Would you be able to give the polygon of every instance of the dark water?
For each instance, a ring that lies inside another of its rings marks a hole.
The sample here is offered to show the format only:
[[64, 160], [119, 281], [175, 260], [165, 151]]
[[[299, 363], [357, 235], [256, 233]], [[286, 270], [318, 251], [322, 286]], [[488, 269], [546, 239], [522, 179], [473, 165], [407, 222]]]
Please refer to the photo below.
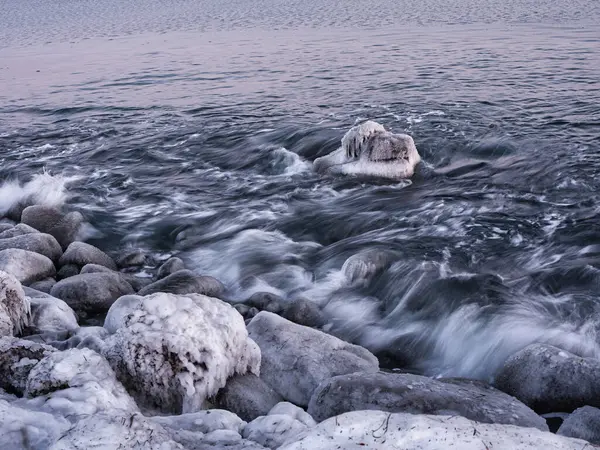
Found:
[[[600, 356], [600, 179], [600, 1], [556, 1], [547, 0], [301, 1], [24, 1], [1, 1], [0, 6], [0, 178], [26, 180], [44, 170], [66, 177], [71, 207], [82, 211], [96, 230], [91, 240], [109, 251], [137, 245], [163, 256], [179, 252], [198, 273], [214, 275], [228, 285], [228, 297], [240, 300], [257, 291], [275, 292], [290, 300], [301, 295], [320, 303], [330, 319], [330, 331], [392, 358], [392, 364], [432, 374], [490, 377], [507, 356], [532, 342], [549, 342], [584, 355]], [[425, 163], [410, 183], [316, 176], [310, 162], [337, 148], [346, 129], [367, 118], [413, 136]], [[16, 190], [4, 186], [0, 205], [9, 203]]]

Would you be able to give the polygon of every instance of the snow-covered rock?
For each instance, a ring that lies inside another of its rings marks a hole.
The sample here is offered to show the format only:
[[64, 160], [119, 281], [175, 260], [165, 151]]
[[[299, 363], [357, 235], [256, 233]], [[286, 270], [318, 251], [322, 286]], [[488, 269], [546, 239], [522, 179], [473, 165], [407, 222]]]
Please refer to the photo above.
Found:
[[25, 296], [24, 292], [20, 283], [13, 275], [0, 270], [0, 336], [11, 336], [19, 334], [29, 324], [30, 306], [30, 302]]
[[113, 371], [106, 360], [100, 354], [88, 349], [71, 349], [66, 351], [50, 353], [35, 365], [29, 374], [26, 385], [25, 396], [30, 398], [27, 402], [28, 407], [60, 415], [75, 423], [83, 417], [96, 415], [101, 412], [106, 412], [112, 414], [126, 414], [138, 412], [138, 407], [123, 387], [117, 380]]
[[20, 282], [24, 284], [28, 284], [45, 278], [52, 277], [56, 274], [56, 270], [52, 260], [43, 255], [25, 250], [12, 248], [0, 251], [0, 270], [11, 274]]
[[541, 414], [559, 411], [569, 412], [586, 405], [600, 407], [600, 360], [589, 358], [583, 358], [561, 349], [545, 344], [532, 344], [509, 358], [496, 377], [495, 384], [499, 389], [517, 398]]
[[510, 425], [478, 423], [459, 416], [443, 416], [415, 415], [404, 413], [391, 413], [379, 411], [355, 411], [330, 418], [315, 427], [306, 430], [279, 448], [279, 450], [340, 450], [356, 450], [365, 449], [378, 450], [399, 449], [422, 450], [445, 450], [452, 448], [463, 450], [538, 450], [581, 450], [590, 446], [585, 441], [559, 436], [533, 428], [527, 428]]
[[248, 326], [248, 332], [260, 347], [262, 355], [261, 378], [285, 399], [298, 405], [306, 406], [315, 390], [320, 383], [334, 376], [362, 371], [367, 372], [374, 372], [378, 370], [378, 359], [365, 348], [350, 344], [326, 333], [293, 323], [275, 314], [264, 311], [254, 317]]
[[283, 401], [283, 398], [270, 387], [260, 378], [253, 374], [247, 374], [231, 377], [227, 382], [226, 386], [219, 391], [214, 401], [216, 406], [233, 412], [246, 421], [250, 421], [260, 416], [266, 415], [275, 405]]
[[30, 303], [31, 311], [31, 318], [29, 322], [28, 330], [33, 333], [52, 333], [65, 331], [70, 332], [76, 330], [78, 326], [77, 318], [72, 308], [69, 307], [66, 302], [50, 295], [30, 288], [24, 287], [25, 294]]
[[314, 169], [318, 172], [327, 172], [337, 174], [375, 176], [396, 179], [410, 178], [414, 173], [415, 168], [421, 159], [412, 138], [405, 134], [396, 134], [386, 131], [382, 125], [372, 121], [367, 121], [350, 129], [342, 139], [341, 147], [328, 155], [318, 158], [314, 162]]
[[49, 346], [33, 342], [12, 337], [0, 337], [0, 387], [6, 391], [21, 396], [24, 394], [28, 377], [30, 372], [37, 363], [51, 353], [56, 350]]
[[579, 408], [569, 415], [560, 427], [557, 432], [558, 435], [582, 439], [596, 445], [600, 445], [600, 409], [589, 406], [583, 406], [585, 407]]
[[236, 374], [259, 373], [260, 361], [260, 350], [248, 336], [242, 316], [231, 306], [217, 299], [198, 294], [180, 295], [159, 293], [148, 296], [126, 296], [119, 299], [108, 312], [104, 327], [113, 334], [107, 339], [105, 354], [121, 380], [140, 401], [168, 412], [192, 412], [201, 410], [206, 399], [216, 394], [225, 384], [227, 379]]
[[417, 375], [379, 372], [377, 373], [357, 373], [333, 377], [320, 385], [311, 398], [308, 411], [316, 420], [320, 421], [347, 412], [361, 410], [379, 410], [391, 412], [404, 412], [418, 414], [460, 415], [479, 422], [509, 424], [548, 430], [545, 420], [518, 400], [482, 382], [458, 379], [451, 379], [445, 382]]

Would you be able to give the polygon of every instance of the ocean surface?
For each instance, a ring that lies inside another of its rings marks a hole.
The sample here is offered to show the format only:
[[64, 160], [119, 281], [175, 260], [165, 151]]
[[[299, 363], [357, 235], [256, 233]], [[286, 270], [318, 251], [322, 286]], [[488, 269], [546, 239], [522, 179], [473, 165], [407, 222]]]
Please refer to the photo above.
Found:
[[[110, 252], [138, 246], [162, 258], [178, 253], [199, 274], [213, 275], [225, 283], [229, 300], [243, 300], [254, 292], [271, 291], [290, 301], [301, 296], [317, 302], [327, 314], [329, 331], [377, 352], [385, 366], [437, 376], [465, 376], [489, 379], [508, 356], [532, 342], [547, 342], [583, 355], [600, 357], [600, 2], [596, 0], [171, 0], [43, 0], [0, 0], [0, 184], [0, 207], [9, 205], [32, 177], [46, 171], [63, 181], [69, 193], [67, 205], [87, 216], [89, 241]], [[344, 132], [365, 119], [376, 120], [392, 131], [411, 134], [424, 161], [413, 180], [402, 182], [316, 175], [311, 161], [338, 148]], [[63, 185], [53, 182], [44, 188], [50, 196]]]

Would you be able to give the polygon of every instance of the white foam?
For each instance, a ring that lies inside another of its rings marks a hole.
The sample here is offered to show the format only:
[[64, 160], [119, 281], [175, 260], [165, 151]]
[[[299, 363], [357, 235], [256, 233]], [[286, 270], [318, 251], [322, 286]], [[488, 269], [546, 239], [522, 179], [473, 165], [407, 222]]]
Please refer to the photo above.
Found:
[[28, 205], [42, 205], [52, 207], [60, 207], [67, 201], [68, 195], [66, 185], [70, 180], [62, 176], [53, 176], [46, 172], [33, 176], [29, 182], [22, 184], [16, 180], [5, 182], [0, 188], [0, 215], [6, 214], [12, 207], [20, 203], [24, 203]]

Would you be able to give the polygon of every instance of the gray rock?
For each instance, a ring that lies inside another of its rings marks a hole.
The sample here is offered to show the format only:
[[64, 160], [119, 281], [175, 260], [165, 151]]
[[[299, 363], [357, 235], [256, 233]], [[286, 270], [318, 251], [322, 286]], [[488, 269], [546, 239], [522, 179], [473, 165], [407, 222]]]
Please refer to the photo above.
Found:
[[0, 250], [15, 248], [34, 252], [43, 255], [56, 262], [62, 255], [62, 250], [55, 238], [50, 235], [41, 233], [32, 233], [10, 238], [0, 239]]
[[206, 276], [199, 276], [188, 270], [181, 270], [151, 284], [145, 287], [139, 291], [139, 295], [145, 296], [154, 293], [161, 292], [182, 295], [196, 293], [206, 295], [212, 297], [218, 297], [224, 292], [224, 286], [219, 281], [212, 277]]
[[145, 252], [139, 249], [133, 249], [126, 252], [119, 257], [116, 261], [117, 266], [122, 269], [133, 267], [145, 266], [147, 258]]
[[57, 274], [57, 280], [60, 281], [65, 279], [79, 274], [80, 272], [80, 267], [76, 265], [72, 264], [67, 264], [62, 266], [59, 270]]
[[179, 258], [173, 256], [160, 266], [157, 273], [157, 279], [162, 279], [172, 274], [181, 270], [185, 270], [185, 266], [183, 261]]
[[9, 393], [17, 395], [20, 397], [24, 395], [28, 376], [32, 368], [43, 358], [55, 350], [49, 346], [36, 343], [26, 340], [10, 337], [0, 338], [0, 387]]
[[60, 259], [59, 264], [62, 266], [69, 264], [73, 264], [81, 268], [88, 264], [95, 264], [103, 266], [115, 271], [117, 268], [116, 263], [105, 253], [92, 245], [81, 242], [72, 242]]
[[45, 232], [54, 236], [64, 250], [66, 250], [70, 244], [76, 241], [80, 228], [84, 222], [84, 218], [82, 214], [78, 212], [72, 212], [65, 215], [64, 218]]
[[19, 224], [1, 233], [0, 234], [0, 239], [5, 239], [12, 238], [18, 236], [22, 236], [28, 234], [39, 233], [39, 231], [25, 224]]
[[508, 359], [496, 377], [495, 384], [497, 388], [517, 398], [540, 414], [559, 411], [569, 412], [586, 405], [600, 407], [600, 360], [580, 357], [568, 352], [552, 346], [543, 344], [532, 344]]
[[63, 219], [65, 215], [60, 209], [52, 207], [40, 205], [33, 205], [24, 209], [21, 215], [21, 222], [30, 226], [44, 233], [47, 233]]
[[295, 323], [306, 326], [316, 328], [322, 327], [326, 322], [326, 317], [317, 304], [304, 298], [297, 298], [287, 306], [282, 315], [287, 319]]
[[38, 291], [46, 293], [49, 293], [51, 289], [56, 283], [56, 279], [52, 278], [46, 278], [46, 279], [32, 283], [29, 287]]
[[280, 314], [285, 310], [284, 302], [282, 298], [274, 294], [267, 292], [258, 292], [254, 294], [244, 302], [247, 306], [253, 307], [261, 311], [266, 311], [271, 312], [276, 314]]
[[17, 278], [17, 280], [24, 284], [32, 283], [49, 277], [53, 277], [56, 273], [55, 267], [52, 261], [45, 256], [25, 250], [19, 249], [8, 249], [0, 251], [0, 270], [11, 274]]
[[484, 383], [467, 380], [451, 380], [444, 382], [417, 375], [380, 372], [376, 373], [359, 373], [337, 376], [323, 382], [314, 393], [310, 401], [308, 411], [318, 422], [331, 417], [348, 412], [362, 410], [378, 410], [390, 412], [402, 412], [416, 414], [459, 415], [478, 422], [507, 424], [548, 430], [545, 420], [516, 399]]
[[378, 370], [378, 359], [365, 348], [350, 344], [326, 333], [296, 324], [274, 314], [264, 311], [258, 314], [247, 326], [250, 336], [260, 347], [262, 355], [261, 371], [260, 376], [270, 386], [287, 400], [301, 406], [307, 405], [315, 389], [324, 381], [334, 376], [361, 371], [374, 372]]
[[593, 444], [600, 445], [600, 409], [589, 406], [585, 406], [575, 410], [563, 423], [556, 434], [568, 437], [583, 439]]
[[248, 305], [242, 303], [238, 303], [233, 305], [236, 310], [244, 317], [244, 319], [248, 321], [255, 317], [260, 311], [257, 308], [248, 306]]
[[242, 419], [246, 421], [251, 421], [260, 416], [268, 414], [271, 409], [277, 404], [283, 401], [283, 398], [267, 385], [265, 382], [255, 375], [251, 374], [240, 376], [234, 376], [228, 380], [226, 386], [219, 391], [215, 399], [215, 403], [217, 407], [233, 412]]
[[114, 302], [121, 296], [134, 293], [133, 289], [129, 283], [125, 282], [122, 277], [115, 273], [89, 273], [81, 275], [77, 275], [58, 282], [51, 290], [51, 295], [63, 300], [72, 308], [78, 312], [98, 312], [107, 311]]
[[144, 278], [138, 277], [132, 274], [123, 273], [119, 272], [115, 272], [110, 269], [106, 267], [95, 264], [86, 264], [81, 270], [80, 274], [91, 273], [115, 273], [122, 277], [124, 281], [125, 281], [131, 285], [133, 289], [137, 292], [148, 285], [152, 284], [152, 279], [148, 278]]
[[68, 332], [74, 332], [78, 327], [77, 318], [73, 310], [62, 300], [40, 291], [30, 288], [24, 287], [24, 291], [29, 300], [31, 309], [31, 316], [28, 328], [28, 331], [38, 334], [42, 334]]
[[4, 223], [0, 222], [0, 235], [4, 232], [13, 228], [15, 226], [12, 224], [8, 223]]

